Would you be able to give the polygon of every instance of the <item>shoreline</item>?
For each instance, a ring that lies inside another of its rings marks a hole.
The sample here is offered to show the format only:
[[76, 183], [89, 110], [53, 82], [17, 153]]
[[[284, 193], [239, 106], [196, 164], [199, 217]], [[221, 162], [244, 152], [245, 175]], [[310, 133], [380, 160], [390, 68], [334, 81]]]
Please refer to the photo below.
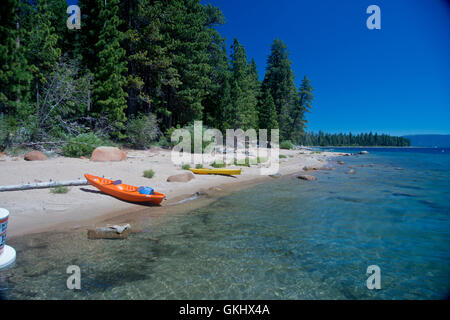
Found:
[[[72, 187], [68, 194], [51, 194], [48, 189], [0, 192], [0, 204], [10, 211], [10, 220], [6, 237], [11, 240], [25, 235], [49, 232], [70, 231], [102, 226], [108, 223], [131, 223], [133, 231], [143, 218], [159, 218], [169, 214], [190, 211], [231, 192], [269, 181], [275, 178], [259, 175], [259, 166], [241, 167], [243, 171], [242, 175], [233, 177], [194, 175], [196, 178], [186, 183], [171, 183], [166, 181], [168, 176], [187, 172], [169, 162], [170, 150], [152, 149], [146, 151], [129, 150], [127, 159], [123, 161], [95, 163], [88, 160], [58, 157], [43, 161], [29, 162], [9, 156], [0, 165], [6, 174], [0, 177], [0, 185], [17, 183], [17, 176], [24, 182], [43, 177], [52, 171], [52, 175], [47, 178], [52, 180], [75, 179], [84, 172], [104, 172], [105, 176], [114, 176], [123, 179], [124, 183], [150, 185], [158, 191], [166, 194], [167, 200], [160, 206], [152, 207], [128, 203], [104, 194], [91, 186]], [[280, 154], [288, 157], [280, 160], [279, 172], [281, 176], [302, 172], [304, 166], [324, 167], [333, 158], [347, 155], [347, 153], [325, 151], [318, 154], [305, 150], [280, 150]], [[151, 179], [141, 177], [143, 169], [155, 169], [155, 177]], [[201, 195], [193, 197], [197, 192]]]

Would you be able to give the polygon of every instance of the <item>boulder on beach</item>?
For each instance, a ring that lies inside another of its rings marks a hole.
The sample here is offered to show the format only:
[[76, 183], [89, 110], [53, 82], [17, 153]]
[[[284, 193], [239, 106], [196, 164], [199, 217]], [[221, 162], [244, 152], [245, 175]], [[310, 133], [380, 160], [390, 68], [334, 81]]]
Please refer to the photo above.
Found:
[[92, 153], [90, 160], [91, 161], [100, 162], [117, 161], [121, 161], [125, 159], [126, 159], [126, 153], [119, 149], [115, 147], [111, 147], [101, 146], [102, 147], [97, 147]]
[[186, 172], [186, 173], [179, 174], [171, 176], [168, 177], [167, 182], [188, 182], [196, 177], [190, 172]]
[[314, 176], [310, 175], [297, 175], [296, 178], [309, 181], [314, 181], [318, 179]]
[[39, 151], [35, 150], [35, 151], [28, 152], [24, 157], [24, 160], [29, 161], [39, 161], [46, 160], [48, 159], [46, 155]]

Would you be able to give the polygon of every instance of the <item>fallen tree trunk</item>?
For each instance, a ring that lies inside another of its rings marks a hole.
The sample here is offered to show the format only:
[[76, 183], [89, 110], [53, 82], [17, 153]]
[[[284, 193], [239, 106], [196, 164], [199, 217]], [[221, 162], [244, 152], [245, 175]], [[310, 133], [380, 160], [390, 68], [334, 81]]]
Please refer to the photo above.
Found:
[[79, 180], [61, 181], [51, 181], [47, 182], [31, 183], [18, 185], [0, 186], [0, 192], [9, 191], [27, 190], [32, 189], [50, 188], [54, 187], [63, 186], [75, 186], [86, 185], [88, 184], [87, 180], [83, 179], [77, 179]]

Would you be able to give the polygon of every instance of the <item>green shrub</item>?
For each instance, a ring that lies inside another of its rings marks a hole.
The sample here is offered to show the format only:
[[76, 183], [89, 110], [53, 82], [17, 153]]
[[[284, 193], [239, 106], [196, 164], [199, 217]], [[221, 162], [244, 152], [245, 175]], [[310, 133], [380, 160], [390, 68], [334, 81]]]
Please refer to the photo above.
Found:
[[290, 150], [294, 148], [294, 146], [291, 141], [287, 140], [286, 141], [282, 141], [280, 144], [280, 149], [286, 149]]
[[68, 187], [64, 186], [56, 186], [58, 187], [51, 188], [50, 191], [51, 193], [56, 194], [64, 194], [68, 192], [69, 192], [70, 189]]
[[196, 169], [200, 169], [204, 167], [203, 166], [202, 164], [197, 164], [196, 167]]
[[225, 168], [226, 166], [226, 164], [224, 163], [219, 163], [213, 162], [211, 165], [212, 167], [217, 168]]
[[149, 148], [157, 139], [160, 133], [156, 116], [152, 114], [144, 115], [146, 114], [139, 114], [137, 117], [131, 116], [128, 120], [125, 127], [126, 140], [129, 145], [134, 148], [141, 149]]
[[287, 156], [285, 155], [281, 155], [280, 153], [279, 158], [282, 159], [287, 158]]
[[267, 157], [257, 157], [257, 163], [265, 163], [269, 160], [268, 159]]
[[184, 164], [183, 166], [182, 164], [182, 169], [185, 170], [189, 170], [191, 168], [189, 164]]
[[149, 178], [150, 179], [154, 176], [155, 172], [151, 169], [147, 170], [146, 169], [143, 173], [143, 177]]
[[[238, 159], [235, 159], [234, 161], [234, 165], [241, 166], [245, 166], [250, 167], [250, 162], [248, 157], [246, 157], [244, 163], [238, 163]], [[240, 159], [239, 162], [242, 162], [242, 159]]]
[[84, 133], [79, 135], [75, 137], [68, 137], [66, 144], [62, 148], [62, 153], [64, 156], [71, 157], [90, 156], [95, 148], [102, 146], [111, 146], [115, 145], [106, 140], [101, 139], [93, 133], [89, 132], [90, 133]]
[[167, 136], [161, 135], [161, 138], [160, 136], [159, 140], [156, 145], [159, 146], [163, 148], [170, 148], [174, 146], [166, 137]]
[[2, 150], [6, 148], [7, 146], [7, 141], [9, 134], [9, 126], [6, 120], [7, 119], [0, 118], [0, 150]]

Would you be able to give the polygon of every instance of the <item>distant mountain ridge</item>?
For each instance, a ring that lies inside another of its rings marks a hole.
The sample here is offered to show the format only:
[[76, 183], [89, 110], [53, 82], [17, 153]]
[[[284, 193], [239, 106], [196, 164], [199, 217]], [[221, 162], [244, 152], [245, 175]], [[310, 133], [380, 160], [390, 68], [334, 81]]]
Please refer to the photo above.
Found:
[[418, 135], [407, 135], [401, 137], [411, 140], [411, 146], [424, 147], [439, 147], [450, 148], [450, 135], [430, 134], [422, 134]]

